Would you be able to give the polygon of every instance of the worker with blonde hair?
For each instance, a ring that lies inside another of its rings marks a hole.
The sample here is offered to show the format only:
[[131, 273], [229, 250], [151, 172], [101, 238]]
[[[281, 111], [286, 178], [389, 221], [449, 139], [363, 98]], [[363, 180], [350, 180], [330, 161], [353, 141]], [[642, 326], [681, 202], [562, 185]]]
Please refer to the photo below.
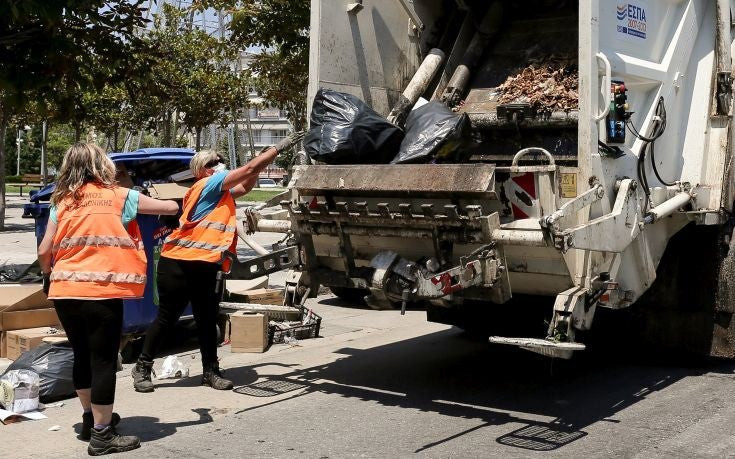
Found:
[[88, 143], [76, 143], [66, 151], [51, 201], [50, 216], [44, 237], [38, 248], [38, 256], [44, 279], [44, 289], [53, 303], [74, 352], [73, 379], [74, 385], [83, 409], [81, 439], [90, 440], [87, 451], [92, 456], [132, 450], [141, 446], [138, 437], [118, 435], [115, 427], [121, 418], [113, 411], [118, 353], [123, 323], [123, 299], [142, 298], [146, 283], [146, 257], [135, 219], [137, 213], [171, 215], [178, 213], [178, 205], [173, 201], [160, 201], [141, 194], [137, 191], [117, 186], [115, 165], [100, 147]]
[[303, 138], [303, 133], [297, 133], [266, 149], [246, 164], [234, 170], [228, 171], [223, 160], [215, 151], [207, 150], [198, 152], [190, 161], [190, 168], [197, 181], [186, 194], [183, 201], [180, 227], [174, 230], [165, 240], [157, 268], [157, 280], [159, 300], [159, 313], [146, 334], [142, 353], [132, 372], [135, 390], [139, 392], [151, 392], [155, 389], [151, 379], [153, 360], [162, 340], [178, 320], [186, 307], [190, 302], [197, 327], [203, 369], [202, 384], [220, 390], [227, 390], [233, 387], [232, 382], [222, 377], [217, 356], [217, 337], [216, 320], [219, 309], [220, 295], [217, 291], [217, 273], [222, 270], [223, 256], [226, 252], [236, 253], [236, 212], [235, 199], [249, 192], [257, 182], [259, 174], [272, 162], [280, 152], [287, 150]]

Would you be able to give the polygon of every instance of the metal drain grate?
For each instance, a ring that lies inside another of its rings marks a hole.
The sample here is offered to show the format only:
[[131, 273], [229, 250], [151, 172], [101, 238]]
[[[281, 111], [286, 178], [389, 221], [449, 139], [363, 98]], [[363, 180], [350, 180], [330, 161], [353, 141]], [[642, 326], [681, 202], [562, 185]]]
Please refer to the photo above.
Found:
[[233, 389], [236, 393], [258, 397], [271, 397], [307, 387], [305, 384], [284, 380], [265, 380]]
[[502, 436], [497, 439], [498, 443], [519, 448], [536, 451], [549, 451], [554, 450], [579, 439], [587, 435], [587, 433], [582, 431], [574, 431], [556, 430], [544, 425], [530, 425], [517, 430], [508, 434]]

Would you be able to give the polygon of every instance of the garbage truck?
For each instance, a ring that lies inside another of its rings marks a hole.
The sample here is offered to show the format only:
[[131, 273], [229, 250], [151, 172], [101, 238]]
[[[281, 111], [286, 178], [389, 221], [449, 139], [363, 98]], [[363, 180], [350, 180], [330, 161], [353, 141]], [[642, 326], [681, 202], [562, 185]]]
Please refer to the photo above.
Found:
[[[500, 0], [312, 0], [308, 94], [310, 104], [320, 87], [356, 96], [399, 126], [420, 98], [443, 103], [455, 113], [469, 116], [475, 141], [460, 161], [435, 160], [424, 164], [297, 165], [279, 212], [251, 216], [249, 229], [289, 233], [291, 246], [286, 294], [297, 305], [326, 285], [339, 297], [361, 299], [374, 308], [402, 308], [415, 303], [426, 304], [428, 320], [464, 326], [492, 325], [491, 343], [516, 346], [553, 357], [570, 358], [595, 331], [595, 317], [635, 309], [634, 327], [652, 342], [708, 356], [735, 358], [735, 274], [732, 245], [733, 214], [732, 13], [735, 3], [728, 0], [532, 0], [520, 2]], [[538, 304], [548, 305], [545, 321], [529, 313]], [[621, 329], [616, 337], [626, 337], [631, 330]]]

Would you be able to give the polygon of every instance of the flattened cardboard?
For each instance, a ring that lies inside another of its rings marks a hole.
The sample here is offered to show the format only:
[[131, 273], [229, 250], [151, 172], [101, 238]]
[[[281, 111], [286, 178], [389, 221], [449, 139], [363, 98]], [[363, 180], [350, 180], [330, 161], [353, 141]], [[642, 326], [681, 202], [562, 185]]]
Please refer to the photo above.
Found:
[[54, 308], [41, 309], [21, 311], [6, 311], [0, 312], [0, 331], [7, 331], [50, 326], [59, 326], [60, 322], [58, 316]]
[[268, 336], [267, 331], [268, 325], [268, 321], [265, 315], [261, 314], [255, 314], [243, 311], [239, 311], [231, 315], [230, 319], [231, 329], [231, 352], [236, 353], [261, 353], [266, 350], [268, 343]]
[[230, 292], [230, 301], [234, 302], [238, 302], [267, 305], [282, 305], [284, 301], [284, 289], [271, 289], [261, 288], [246, 291], [236, 292]]
[[0, 284], [0, 312], [29, 310], [36, 309], [51, 308], [53, 305], [43, 292], [41, 284]]
[[164, 183], [162, 184], [154, 184], [149, 187], [148, 190], [151, 196], [158, 199], [183, 199], [189, 188], [176, 183]]

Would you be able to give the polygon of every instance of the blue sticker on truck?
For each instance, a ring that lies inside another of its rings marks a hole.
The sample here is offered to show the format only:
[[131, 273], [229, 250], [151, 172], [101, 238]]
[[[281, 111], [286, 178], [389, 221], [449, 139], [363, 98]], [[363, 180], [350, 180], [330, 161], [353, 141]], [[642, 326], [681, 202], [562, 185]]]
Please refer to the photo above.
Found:
[[616, 11], [617, 21], [617, 32], [627, 37], [635, 37], [639, 39], [646, 39], [647, 29], [646, 6], [641, 2], [628, 2], [626, 3], [618, 3]]

